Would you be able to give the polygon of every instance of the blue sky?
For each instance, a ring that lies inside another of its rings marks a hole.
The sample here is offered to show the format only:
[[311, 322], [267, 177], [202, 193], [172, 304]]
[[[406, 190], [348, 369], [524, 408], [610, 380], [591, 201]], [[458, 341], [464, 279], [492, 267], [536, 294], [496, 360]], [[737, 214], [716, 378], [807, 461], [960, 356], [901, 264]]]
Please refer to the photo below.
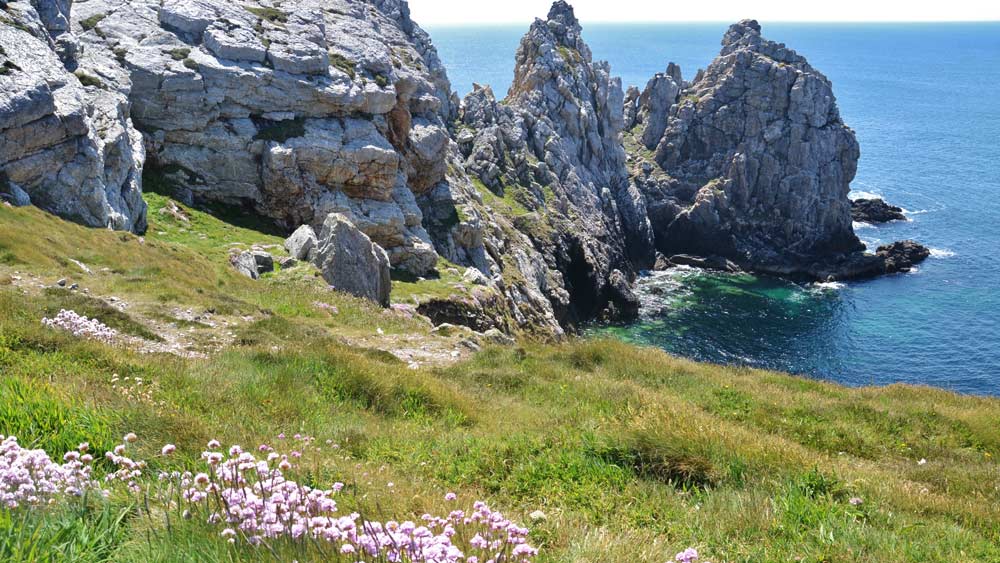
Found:
[[[1000, 0], [955, 0], [941, 1], [913, 0], [843, 0], [827, 1], [805, 0], [720, 0], [685, 2], [666, 0], [570, 0], [583, 22], [664, 21], [734, 21], [744, 18], [754, 18], [765, 22], [788, 21], [1000, 21]], [[409, 0], [413, 17], [420, 24], [501, 23], [521, 23], [545, 16], [552, 0]]]

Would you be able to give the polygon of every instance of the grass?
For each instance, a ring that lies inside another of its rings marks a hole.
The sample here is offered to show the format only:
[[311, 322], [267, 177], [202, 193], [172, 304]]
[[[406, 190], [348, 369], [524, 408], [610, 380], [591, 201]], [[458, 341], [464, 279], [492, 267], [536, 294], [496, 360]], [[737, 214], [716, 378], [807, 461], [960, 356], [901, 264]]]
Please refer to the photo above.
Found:
[[80, 25], [85, 31], [89, 31], [95, 29], [99, 23], [107, 17], [108, 14], [100, 13], [91, 16], [80, 21]]
[[81, 70], [77, 70], [74, 74], [78, 79], [83, 86], [91, 86], [99, 88], [104, 88], [104, 84], [100, 79]]
[[336, 68], [346, 73], [352, 80], [356, 78], [356, 63], [355, 63], [339, 53], [335, 53], [331, 51], [329, 54], [330, 64]]
[[176, 48], [172, 49], [168, 52], [173, 60], [178, 61], [182, 61], [188, 58], [192, 49], [184, 47], [185, 48]]
[[[269, 441], [280, 432], [304, 432], [343, 444], [343, 456], [323, 454], [316, 480], [352, 483], [343, 509], [371, 509], [402, 518], [450, 509], [441, 496], [452, 489], [466, 499], [484, 498], [522, 522], [537, 509], [549, 517], [531, 527], [545, 562], [666, 561], [683, 548], [694, 545], [713, 562], [994, 562], [1000, 560], [1000, 401], [919, 387], [850, 388], [769, 372], [699, 364], [614, 341], [584, 340], [486, 348], [470, 360], [448, 366], [411, 370], [390, 355], [344, 344], [343, 336], [371, 330], [375, 321], [391, 335], [428, 332], [421, 323], [387, 316], [373, 306], [327, 291], [304, 266], [251, 282], [229, 271], [227, 246], [281, 241], [247, 216], [238, 226], [195, 208], [180, 205], [188, 222], [163, 213], [169, 196], [147, 192], [151, 225], [147, 238], [79, 227], [32, 209], [0, 209], [0, 276], [75, 277], [96, 296], [116, 293], [135, 303], [121, 326], [167, 312], [163, 305], [237, 310], [255, 319], [235, 327], [233, 343], [202, 359], [133, 352], [127, 348], [77, 340], [39, 324], [40, 317], [69, 298], [75, 308], [91, 306], [84, 297], [64, 291], [31, 291], [0, 284], [0, 431], [56, 454], [86, 439], [102, 451], [128, 430], [140, 434], [140, 456], [152, 459], [162, 443], [178, 444], [177, 464], [193, 463], [210, 437], [247, 446]], [[269, 553], [233, 548], [191, 523], [170, 534], [114, 500], [29, 514], [0, 512], [0, 560], [59, 560], [61, 556], [84, 561], [271, 561]], [[155, 382], [155, 399], [146, 403], [122, 395], [111, 383], [112, 374]], [[396, 282], [414, 294], [432, 294], [452, 281], [445, 267], [442, 280]], [[333, 316], [312, 306], [319, 298], [339, 308]], [[87, 264], [95, 273], [84, 276], [70, 258]], [[311, 560], [308, 554], [282, 553], [280, 559]], [[97, 306], [93, 314], [114, 322], [115, 316]]]
[[287, 23], [288, 19], [288, 14], [275, 8], [269, 7], [262, 7], [244, 6], [245, 10], [261, 19], [277, 25]]

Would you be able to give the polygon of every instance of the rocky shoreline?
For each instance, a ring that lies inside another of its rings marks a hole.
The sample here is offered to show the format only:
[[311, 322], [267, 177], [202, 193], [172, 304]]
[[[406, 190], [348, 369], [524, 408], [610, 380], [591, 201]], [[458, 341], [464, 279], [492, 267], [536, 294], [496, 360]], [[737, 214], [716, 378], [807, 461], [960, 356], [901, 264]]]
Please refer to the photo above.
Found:
[[[841, 121], [830, 81], [793, 50], [763, 38], [758, 23], [747, 19], [728, 28], [718, 58], [687, 82], [676, 64], [627, 94], [607, 63], [594, 61], [571, 5], [557, 0], [546, 19], [534, 21], [515, 54], [515, 79], [504, 100], [482, 85], [461, 100], [454, 94], [431, 39], [411, 18], [405, 0], [254, 0], [238, 5], [217, 0], [105, 0], [0, 1], [0, 194], [9, 204], [32, 204], [86, 225], [141, 233], [146, 227], [142, 174], [153, 175], [184, 203], [241, 206], [313, 243], [299, 260], [314, 263], [332, 286], [389, 305], [393, 275], [434, 280], [445, 268], [465, 272], [451, 295], [415, 305], [434, 319], [488, 329], [558, 336], [594, 319], [627, 321], [639, 313], [631, 285], [641, 271], [675, 262], [822, 280], [870, 277], [910, 269], [927, 251], [909, 240], [868, 253], [853, 232], [852, 221], [898, 220], [901, 210], [879, 202], [852, 202], [847, 198], [861, 152], [853, 131]], [[261, 267], [254, 256], [233, 256], [234, 264], [252, 274]]]

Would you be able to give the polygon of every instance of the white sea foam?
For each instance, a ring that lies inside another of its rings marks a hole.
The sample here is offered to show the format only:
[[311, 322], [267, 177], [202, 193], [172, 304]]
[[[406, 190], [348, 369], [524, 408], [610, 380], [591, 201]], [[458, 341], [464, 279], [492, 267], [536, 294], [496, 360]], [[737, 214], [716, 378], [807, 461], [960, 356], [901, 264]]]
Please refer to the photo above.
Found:
[[860, 190], [854, 190], [849, 193], [849, 198], [853, 200], [862, 199], [881, 199], [882, 197], [880, 194], [872, 192]]
[[812, 284], [813, 288], [820, 290], [833, 291], [842, 289], [847, 286], [841, 282], [816, 282]]
[[953, 257], [956, 255], [953, 251], [946, 249], [930, 248], [930, 256], [933, 258], [944, 259]]
[[852, 223], [852, 226], [855, 231], [864, 229], [875, 228], [875, 225], [865, 222], [860, 222], [856, 221]]

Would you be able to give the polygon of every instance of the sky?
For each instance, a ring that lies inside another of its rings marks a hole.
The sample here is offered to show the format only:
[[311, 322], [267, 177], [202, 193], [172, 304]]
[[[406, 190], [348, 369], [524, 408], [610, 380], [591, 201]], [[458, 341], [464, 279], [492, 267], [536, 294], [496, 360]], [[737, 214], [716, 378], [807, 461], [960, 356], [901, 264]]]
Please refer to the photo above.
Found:
[[[570, 0], [576, 9], [577, 16], [585, 23], [611, 22], [696, 21], [732, 22], [745, 18], [753, 18], [765, 22], [788, 21], [854, 22], [862, 21], [1000, 21], [1000, 0], [837, 0], [833, 1], [799, 0], [713, 0], [709, 2], [693, 1], [650, 0]], [[436, 25], [531, 22], [535, 17], [545, 17], [551, 4], [550, 0], [409, 0], [413, 19], [420, 25]]]

